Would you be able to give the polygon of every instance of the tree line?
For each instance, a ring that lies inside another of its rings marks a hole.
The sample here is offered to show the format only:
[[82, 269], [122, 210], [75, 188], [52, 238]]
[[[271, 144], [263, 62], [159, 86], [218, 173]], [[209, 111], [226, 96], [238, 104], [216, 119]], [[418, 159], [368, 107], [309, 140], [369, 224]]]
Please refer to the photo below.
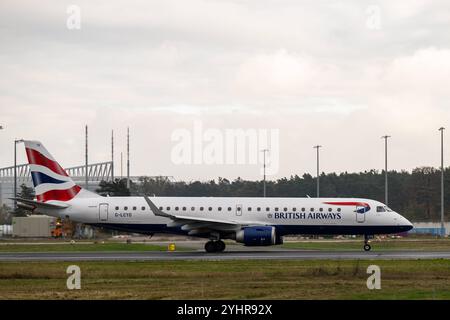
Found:
[[[207, 181], [170, 181], [164, 178], [157, 178], [141, 177], [138, 183], [131, 183], [130, 189], [127, 188], [126, 179], [117, 179], [113, 182], [102, 181], [97, 192], [103, 195], [118, 196], [134, 196], [145, 195], [189, 197], [209, 196], [214, 197], [261, 197], [263, 193], [263, 181], [251, 181], [238, 178], [232, 181], [223, 178]], [[431, 167], [420, 167], [410, 171], [389, 171], [389, 206], [409, 219], [416, 221], [440, 221], [441, 171]], [[371, 170], [358, 173], [322, 173], [320, 177], [320, 197], [346, 197], [367, 198], [384, 202], [385, 198], [384, 182], [385, 176], [384, 171]], [[267, 197], [316, 197], [316, 178], [307, 173], [301, 176], [293, 175], [288, 178], [266, 181], [266, 191]], [[444, 170], [444, 176], [446, 188], [445, 197], [446, 218], [450, 212], [450, 167]]]

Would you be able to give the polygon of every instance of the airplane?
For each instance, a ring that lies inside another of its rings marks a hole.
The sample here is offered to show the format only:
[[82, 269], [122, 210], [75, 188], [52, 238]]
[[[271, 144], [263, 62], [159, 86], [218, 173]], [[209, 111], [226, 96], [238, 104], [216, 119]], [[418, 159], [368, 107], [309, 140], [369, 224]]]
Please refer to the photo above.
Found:
[[155, 233], [166, 233], [198, 237], [208, 239], [205, 245], [206, 253], [225, 251], [225, 239], [231, 239], [248, 246], [266, 246], [282, 244], [284, 235], [308, 234], [315, 235], [364, 235], [364, 251], [371, 251], [369, 240], [376, 234], [402, 233], [412, 229], [413, 225], [408, 220], [379, 201], [357, 198], [322, 198], [228, 197], [159, 197], [155, 196], [123, 197], [104, 197], [83, 188], [76, 184], [46, 149], [41, 142], [25, 140], [24, 143], [36, 196], [35, 200], [12, 198], [17, 201], [18, 205], [33, 212], [61, 218], [93, 226], [114, 230], [151, 235]]

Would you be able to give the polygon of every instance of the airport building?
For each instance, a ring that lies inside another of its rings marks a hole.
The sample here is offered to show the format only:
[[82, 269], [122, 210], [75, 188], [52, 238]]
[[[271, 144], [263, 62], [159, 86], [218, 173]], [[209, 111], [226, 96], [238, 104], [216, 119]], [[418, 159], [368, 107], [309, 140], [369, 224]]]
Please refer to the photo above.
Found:
[[66, 220], [61, 220], [54, 217], [43, 215], [31, 215], [26, 217], [13, 217], [12, 223], [9, 234], [5, 233], [4, 236], [8, 236], [24, 238], [75, 238], [79, 239], [81, 238], [88, 239], [94, 237], [94, 232], [92, 227], [85, 225], [76, 223]]
[[26, 217], [13, 217], [12, 230], [12, 237], [52, 237], [52, 228], [55, 224], [56, 218], [51, 217], [42, 215], [34, 215]]

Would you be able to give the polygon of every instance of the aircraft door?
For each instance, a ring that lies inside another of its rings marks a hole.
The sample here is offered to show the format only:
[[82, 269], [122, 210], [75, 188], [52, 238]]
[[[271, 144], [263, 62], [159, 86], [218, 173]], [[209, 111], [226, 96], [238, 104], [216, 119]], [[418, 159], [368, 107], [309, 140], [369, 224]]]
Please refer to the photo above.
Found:
[[99, 221], [107, 221], [108, 219], [108, 204], [100, 204], [99, 207]]
[[236, 205], [236, 216], [242, 216], [242, 206], [243, 205], [240, 204]]
[[361, 223], [365, 222], [365, 216], [366, 208], [363, 206], [356, 206], [356, 212], [355, 210], [356, 218], [356, 222]]

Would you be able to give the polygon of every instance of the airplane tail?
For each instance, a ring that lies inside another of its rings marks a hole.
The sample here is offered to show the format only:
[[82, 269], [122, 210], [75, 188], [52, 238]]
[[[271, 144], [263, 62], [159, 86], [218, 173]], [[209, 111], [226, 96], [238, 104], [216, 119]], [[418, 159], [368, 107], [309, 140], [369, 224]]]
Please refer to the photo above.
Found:
[[82, 188], [76, 184], [66, 172], [39, 141], [27, 141], [24, 142], [29, 165], [36, 196], [38, 202], [45, 202], [54, 200], [59, 201], [66, 202], [78, 197], [100, 197], [99, 195]]

